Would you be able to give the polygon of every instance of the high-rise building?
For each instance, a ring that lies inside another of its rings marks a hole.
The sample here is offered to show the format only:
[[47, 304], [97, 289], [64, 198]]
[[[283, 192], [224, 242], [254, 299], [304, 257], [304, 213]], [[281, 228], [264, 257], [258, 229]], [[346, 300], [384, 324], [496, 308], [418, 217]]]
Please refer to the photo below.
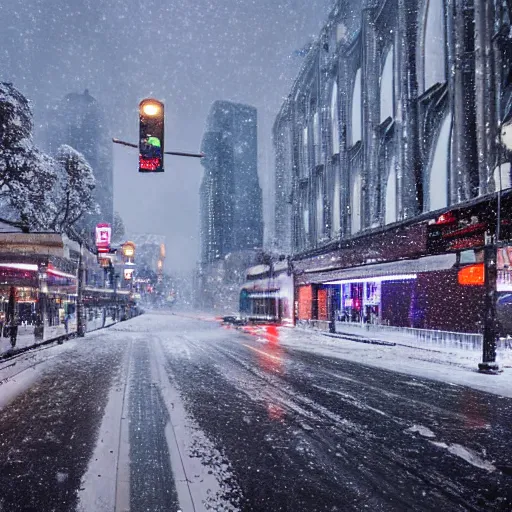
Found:
[[205, 171], [200, 193], [201, 197], [201, 259], [203, 263], [210, 263], [222, 258], [232, 252], [261, 248], [263, 243], [262, 195], [259, 183], [257, 167], [257, 110], [251, 106], [224, 101], [216, 101], [212, 106], [207, 122], [206, 132], [203, 139], [202, 149], [206, 156], [202, 161]]
[[96, 179], [95, 198], [100, 207], [101, 212], [100, 216], [90, 220], [113, 223], [113, 168], [111, 150], [102, 110], [96, 99], [86, 89], [83, 94], [71, 93], [64, 97], [51, 112], [45, 139], [47, 148], [54, 155], [61, 144], [67, 144], [83, 154], [92, 168]]

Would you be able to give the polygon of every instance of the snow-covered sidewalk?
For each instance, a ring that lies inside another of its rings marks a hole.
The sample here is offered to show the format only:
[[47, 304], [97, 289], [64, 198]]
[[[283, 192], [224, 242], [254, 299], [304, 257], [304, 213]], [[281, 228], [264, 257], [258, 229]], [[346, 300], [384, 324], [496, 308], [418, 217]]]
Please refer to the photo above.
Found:
[[0, 337], [0, 357], [7, 353], [11, 351], [18, 351], [25, 348], [33, 346], [35, 344], [34, 337], [34, 330], [33, 326], [24, 326], [20, 325], [18, 328], [16, 343], [14, 350], [11, 346], [10, 339], [9, 337]]
[[330, 337], [328, 333], [298, 328], [287, 328], [283, 327], [278, 329], [279, 343], [292, 348], [319, 354], [324, 356], [356, 362], [402, 373], [470, 387], [502, 396], [512, 397], [512, 349], [500, 350], [498, 354], [498, 360], [504, 371], [499, 375], [486, 375], [478, 373], [477, 369], [482, 357], [481, 351], [451, 347], [427, 346], [421, 347], [413, 343], [409, 345], [403, 336], [394, 344], [373, 344], [355, 341], [338, 336]]
[[395, 343], [386, 336], [384, 341], [381, 336], [375, 336], [376, 343], [371, 343], [372, 339], [354, 336], [344, 337], [340, 334], [332, 335], [328, 333], [310, 329], [269, 326], [242, 326], [238, 329], [259, 338], [262, 343], [278, 343], [289, 348], [314, 353], [327, 357], [350, 361], [411, 375], [464, 386], [507, 397], [512, 397], [512, 349], [503, 349], [498, 351], [498, 361], [504, 371], [498, 375], [487, 375], [478, 373], [477, 369], [482, 357], [481, 349], [459, 348], [452, 344], [446, 346], [428, 345], [420, 346], [413, 337], [397, 336]]

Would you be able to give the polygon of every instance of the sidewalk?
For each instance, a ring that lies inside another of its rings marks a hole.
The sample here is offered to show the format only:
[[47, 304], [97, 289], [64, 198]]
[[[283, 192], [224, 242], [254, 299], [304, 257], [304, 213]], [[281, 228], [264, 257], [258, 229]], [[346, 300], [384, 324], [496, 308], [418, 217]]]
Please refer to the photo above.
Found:
[[[330, 358], [349, 361], [388, 370], [415, 377], [436, 380], [456, 386], [460, 385], [498, 395], [512, 398], [512, 349], [500, 350], [498, 354], [498, 361], [504, 371], [498, 375], [487, 375], [478, 373], [478, 364], [481, 360], [482, 354], [480, 350], [450, 346], [440, 347], [427, 346], [421, 347], [416, 340], [406, 340], [403, 335], [394, 343], [390, 339], [379, 340], [351, 335], [346, 336], [297, 327], [260, 326], [241, 326], [237, 329], [253, 336], [262, 344], [271, 343]], [[412, 379], [411, 385], [423, 386], [423, 384]]]
[[[457, 348], [453, 346], [420, 346], [416, 339], [409, 339], [403, 334], [394, 338], [388, 333], [383, 337], [374, 333], [364, 339], [349, 334], [348, 338], [340, 334], [333, 335], [313, 330], [294, 327], [296, 328], [279, 328], [279, 343], [294, 349], [390, 370], [406, 374], [470, 387], [491, 393], [512, 398], [512, 349], [503, 349], [498, 351], [498, 361], [504, 371], [499, 375], [486, 375], [478, 373], [477, 369], [482, 357], [481, 349]], [[378, 344], [369, 343], [372, 339], [380, 340]]]
[[[33, 326], [24, 326], [20, 325], [18, 328], [18, 332], [14, 352], [29, 347], [33, 346], [35, 344], [34, 337], [34, 330]], [[10, 338], [6, 337], [0, 337], [0, 358], [7, 353], [12, 350]]]

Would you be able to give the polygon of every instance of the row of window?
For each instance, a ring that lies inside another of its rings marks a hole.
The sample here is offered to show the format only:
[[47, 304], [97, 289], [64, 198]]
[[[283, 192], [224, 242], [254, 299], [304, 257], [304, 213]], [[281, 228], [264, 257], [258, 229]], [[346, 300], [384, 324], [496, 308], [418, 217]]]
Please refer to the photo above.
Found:
[[[341, 95], [336, 79], [332, 84], [329, 111], [323, 114], [318, 100], [307, 100], [310, 111], [306, 112], [300, 137], [299, 168], [299, 177], [304, 178], [311, 176], [317, 166], [341, 151], [340, 107], [349, 110], [346, 138], [347, 149], [353, 147], [363, 139], [363, 80], [361, 66], [354, 75], [350, 99]], [[417, 45], [421, 93], [438, 83], [446, 82], [446, 64], [447, 60], [445, 11], [443, 0], [427, 0], [420, 16], [425, 21], [420, 26]], [[342, 206], [340, 170], [336, 170], [329, 186], [334, 189], [325, 195], [323, 177], [318, 177], [312, 197], [306, 190], [301, 195], [302, 238], [306, 241], [312, 237], [318, 240], [324, 239], [326, 235], [337, 236], [341, 228]], [[443, 123], [424, 185], [425, 190], [437, 192], [428, 194], [425, 209], [432, 210], [448, 205], [448, 182], [451, 140], [451, 116], [447, 116]], [[380, 106], [379, 119], [382, 124], [389, 118], [395, 120], [395, 45], [391, 44], [383, 54], [381, 73], [379, 79]], [[393, 157], [386, 172], [383, 211], [383, 221], [387, 224], [397, 222], [399, 214], [398, 201], [400, 192], [396, 166], [398, 161]], [[360, 170], [354, 165], [350, 170], [350, 203], [345, 213], [350, 213], [350, 232], [354, 234], [362, 229], [362, 195]], [[326, 211], [325, 200], [329, 201], [329, 219], [325, 219]], [[313, 224], [316, 233], [310, 233]], [[310, 219], [312, 207], [314, 219]]]

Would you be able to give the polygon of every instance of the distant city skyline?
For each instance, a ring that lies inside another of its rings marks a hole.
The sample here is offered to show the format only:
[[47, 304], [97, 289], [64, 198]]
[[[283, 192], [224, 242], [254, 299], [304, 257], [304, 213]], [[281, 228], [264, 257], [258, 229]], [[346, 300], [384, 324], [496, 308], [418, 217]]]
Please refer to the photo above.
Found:
[[216, 101], [211, 108], [206, 125], [206, 131], [203, 139], [202, 150], [206, 155], [202, 162], [205, 170], [200, 190], [201, 224], [201, 263], [211, 263], [224, 257], [231, 252], [262, 248], [263, 242], [263, 227], [262, 194], [258, 176], [258, 167], [257, 110], [252, 106], [225, 101]]
[[48, 151], [53, 157], [61, 145], [66, 144], [83, 154], [93, 170], [96, 181], [96, 185], [93, 194], [100, 208], [100, 215], [92, 217], [92, 222], [102, 222], [113, 223], [114, 207], [113, 174], [113, 165], [110, 155], [110, 142], [105, 125], [103, 108], [87, 89], [81, 93], [70, 92], [63, 98], [57, 101], [54, 107], [49, 113], [49, 118], [43, 134], [43, 149]]
[[[266, 223], [272, 213], [268, 183], [273, 183], [274, 156], [271, 141], [271, 128], [283, 98], [287, 94], [303, 60], [293, 53], [317, 35], [333, 4], [333, 0], [261, 0], [257, 1], [221, 0], [213, 3], [208, 0], [166, 2], [148, 0], [143, 3], [132, 0], [44, 0], [26, 0], [22, 2], [1, 2], [0, 17], [5, 23], [0, 34], [0, 80], [11, 82], [33, 102], [36, 140], [40, 145], [54, 104], [70, 92], [82, 93], [87, 88], [106, 110], [106, 122], [109, 136], [137, 141], [137, 105], [142, 98], [154, 95], [166, 104], [166, 148], [198, 151], [209, 107], [216, 100], [221, 98], [253, 105], [259, 110], [259, 173], [264, 196]], [[199, 255], [199, 187], [202, 177], [202, 168], [198, 160], [173, 157], [166, 158], [166, 173], [149, 176], [137, 173], [137, 151], [122, 147], [113, 147], [115, 209], [120, 213], [129, 231], [160, 233], [166, 236], [168, 243], [167, 269], [171, 272], [191, 270]]]

